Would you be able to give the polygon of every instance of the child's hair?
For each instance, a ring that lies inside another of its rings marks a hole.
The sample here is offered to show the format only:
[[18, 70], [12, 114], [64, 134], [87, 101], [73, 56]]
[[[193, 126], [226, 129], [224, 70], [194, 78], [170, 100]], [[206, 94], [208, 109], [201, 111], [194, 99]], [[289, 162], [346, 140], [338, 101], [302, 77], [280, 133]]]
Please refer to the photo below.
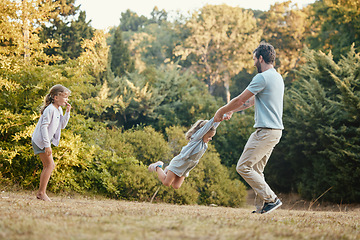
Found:
[[58, 84], [56, 85], [55, 85], [51, 88], [49, 93], [46, 95], [44, 100], [43, 105], [41, 108], [40, 113], [42, 114], [47, 106], [54, 102], [54, 97], [57, 96], [62, 93], [67, 93], [69, 96], [71, 93], [71, 91], [67, 88], [59, 84]]
[[[192, 135], [205, 125], [208, 121], [209, 120], [199, 120], [194, 124], [192, 125], [190, 129], [186, 132], [185, 136], [186, 140], [190, 140]], [[208, 131], [214, 131], [215, 133], [216, 129], [216, 128], [213, 127]]]

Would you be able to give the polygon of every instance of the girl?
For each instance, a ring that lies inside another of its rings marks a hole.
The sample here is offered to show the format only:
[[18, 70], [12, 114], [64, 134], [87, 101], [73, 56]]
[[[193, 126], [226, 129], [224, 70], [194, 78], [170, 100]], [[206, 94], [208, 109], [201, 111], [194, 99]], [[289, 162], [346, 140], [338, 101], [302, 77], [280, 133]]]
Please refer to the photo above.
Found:
[[[71, 106], [68, 102], [68, 98], [72, 91], [61, 85], [55, 85], [50, 89], [50, 93], [46, 95], [41, 111], [41, 115], [32, 136], [32, 144], [35, 155], [39, 154], [40, 159], [43, 164], [43, 170], [40, 176], [40, 184], [38, 193], [36, 195], [37, 199], [47, 201], [51, 201], [49, 197], [46, 194], [46, 189], [51, 173], [55, 167], [55, 165], [52, 154], [51, 143], [56, 146], [59, 144], [61, 129], [64, 129], [67, 124], [70, 117], [70, 112]], [[66, 112], [64, 116], [61, 106], [66, 106]]]
[[183, 147], [179, 155], [175, 156], [171, 161], [168, 167], [166, 167], [163, 172], [162, 168], [163, 164], [162, 160], [155, 163], [150, 164], [148, 170], [151, 172], [156, 171], [161, 182], [166, 186], [171, 186], [175, 189], [180, 188], [185, 178], [188, 177], [189, 173], [199, 162], [199, 160], [205, 152], [208, 146], [207, 144], [212, 138], [216, 134], [216, 129], [221, 122], [214, 122], [213, 118], [210, 120], [198, 120], [190, 129], [185, 136], [189, 141], [187, 145]]

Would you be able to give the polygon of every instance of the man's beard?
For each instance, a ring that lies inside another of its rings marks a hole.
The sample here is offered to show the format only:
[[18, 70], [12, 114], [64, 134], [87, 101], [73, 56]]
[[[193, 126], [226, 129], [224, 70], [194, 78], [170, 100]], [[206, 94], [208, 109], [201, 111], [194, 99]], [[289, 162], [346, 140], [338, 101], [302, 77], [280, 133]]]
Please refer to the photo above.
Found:
[[262, 73], [261, 65], [259, 61], [257, 61], [256, 65], [258, 73]]

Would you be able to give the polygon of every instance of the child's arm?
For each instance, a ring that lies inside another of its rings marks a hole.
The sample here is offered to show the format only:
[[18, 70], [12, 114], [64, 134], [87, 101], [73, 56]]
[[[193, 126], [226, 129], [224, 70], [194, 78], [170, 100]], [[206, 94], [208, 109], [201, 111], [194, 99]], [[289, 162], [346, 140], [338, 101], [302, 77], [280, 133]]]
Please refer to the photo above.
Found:
[[42, 119], [40, 127], [41, 134], [43, 143], [46, 148], [50, 148], [51, 146], [48, 130], [50, 123], [51, 123], [52, 115], [53, 112], [50, 111], [50, 108], [46, 108], [43, 113]]
[[[216, 129], [219, 125], [221, 122], [214, 122], [213, 125], [214, 128]], [[224, 119], [226, 116], [226, 114], [224, 114]]]
[[[70, 116], [70, 111], [71, 107], [69, 108], [68, 106], [66, 110], [64, 117], [61, 113], [60, 118], [60, 124], [62, 129], [64, 129], [66, 126], [69, 120]], [[61, 112], [62, 114], [62, 109]]]
[[192, 135], [191, 139], [196, 141], [202, 139], [203, 136], [213, 127], [217, 128], [220, 123], [221, 122], [214, 122], [214, 118], [211, 118], [206, 124]]

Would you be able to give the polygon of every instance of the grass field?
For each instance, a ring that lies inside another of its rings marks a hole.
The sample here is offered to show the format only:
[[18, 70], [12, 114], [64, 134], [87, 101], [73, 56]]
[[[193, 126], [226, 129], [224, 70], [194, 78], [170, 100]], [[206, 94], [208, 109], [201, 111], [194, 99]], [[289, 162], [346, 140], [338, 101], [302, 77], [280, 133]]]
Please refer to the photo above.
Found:
[[286, 209], [286, 206], [269, 214], [262, 215], [251, 213], [252, 207], [234, 208], [199, 206], [188, 206], [111, 200], [98, 197], [70, 196], [58, 196], [50, 195], [53, 201], [52, 203], [35, 200], [35, 192], [17, 191], [7, 192], [3, 190], [0, 194], [0, 239], [52, 239], [200, 239], [311, 239], [360, 239], [360, 208], [355, 208], [344, 212], [334, 211], [310, 211]]

